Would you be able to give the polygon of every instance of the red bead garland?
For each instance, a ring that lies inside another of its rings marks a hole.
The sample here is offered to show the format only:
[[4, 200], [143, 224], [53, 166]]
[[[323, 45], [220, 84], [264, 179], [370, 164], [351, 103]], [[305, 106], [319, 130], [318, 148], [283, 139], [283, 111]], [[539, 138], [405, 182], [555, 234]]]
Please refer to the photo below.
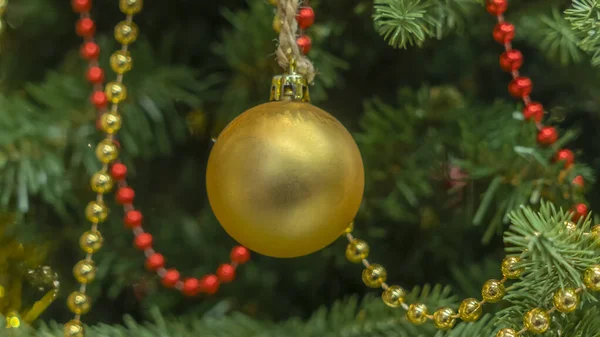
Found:
[[89, 18], [81, 18], [76, 24], [76, 32], [78, 36], [86, 38], [90, 38], [94, 35], [96, 30], [94, 21]]
[[116, 197], [116, 201], [120, 204], [123, 205], [127, 205], [132, 203], [134, 199], [135, 195], [135, 193], [133, 189], [129, 187], [122, 187], [118, 189]]
[[104, 81], [104, 71], [98, 66], [93, 66], [89, 68], [87, 72], [86, 77], [88, 81], [94, 84], [102, 84]]
[[[500, 56], [499, 60], [500, 66], [503, 70], [512, 74], [513, 80], [509, 83], [508, 88], [509, 93], [513, 96], [522, 99], [525, 105], [523, 109], [523, 116], [525, 120], [532, 120], [536, 122], [538, 126], [537, 142], [541, 145], [548, 146], [554, 144], [559, 138], [557, 130], [553, 127], [540, 125], [544, 114], [544, 109], [541, 103], [536, 102], [532, 102], [529, 96], [533, 87], [531, 79], [520, 75], [519, 70], [523, 64], [523, 56], [521, 52], [512, 48], [511, 42], [514, 38], [515, 34], [515, 26], [505, 21], [503, 15], [507, 9], [508, 5], [508, 0], [486, 0], [486, 8], [488, 12], [496, 17], [498, 22], [493, 29], [493, 37], [495, 41], [504, 45], [505, 51]], [[575, 163], [575, 157], [572, 151], [567, 149], [562, 149], [555, 154], [555, 161], [565, 162], [565, 169], [569, 169]], [[574, 206], [573, 209], [574, 214], [573, 219], [576, 221], [583, 216], [587, 215], [588, 209], [586, 205], [582, 203]], [[584, 184], [584, 180], [582, 176], [577, 176], [572, 180], [572, 184], [577, 187], [583, 188]]]
[[303, 36], [298, 37], [297, 42], [298, 45], [303, 54], [305, 54], [305, 55], [309, 53], [312, 47], [312, 41], [310, 37], [306, 35], [301, 35]]
[[89, 12], [91, 9], [92, 5], [92, 1], [90, 0], [72, 0], [72, 7], [74, 11], [74, 12], [79, 13]]
[[217, 270], [216, 274], [221, 282], [226, 283], [232, 282], [233, 281], [235, 277], [235, 273], [236, 269], [233, 265], [229, 264], [221, 264]]
[[315, 15], [314, 10], [310, 7], [304, 7], [299, 10], [297, 15], [296, 18], [298, 25], [302, 30], [307, 29], [313, 25], [315, 20]]
[[99, 56], [100, 52], [100, 47], [94, 42], [87, 42], [82, 45], [82, 46], [80, 50], [80, 53], [82, 57], [86, 60], [90, 61], [91, 60], [97, 60]]
[[175, 269], [170, 269], [165, 272], [165, 273], [161, 281], [161, 282], [165, 287], [170, 288], [175, 287], [180, 278], [180, 273]]

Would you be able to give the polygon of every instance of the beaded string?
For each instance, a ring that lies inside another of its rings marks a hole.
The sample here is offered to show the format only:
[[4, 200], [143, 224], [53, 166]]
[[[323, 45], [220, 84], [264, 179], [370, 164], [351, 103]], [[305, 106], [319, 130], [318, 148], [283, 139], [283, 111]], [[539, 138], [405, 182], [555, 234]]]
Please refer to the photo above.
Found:
[[[309, 0], [304, 0], [303, 5], [298, 8], [297, 9], [295, 17], [299, 30], [299, 34], [296, 38], [296, 43], [300, 51], [305, 55], [309, 53], [312, 47], [312, 40], [309, 35], [303, 33], [314, 24], [315, 18], [315, 13], [313, 9], [309, 4]], [[279, 34], [281, 33], [284, 23], [284, 19], [280, 16], [285, 13], [279, 9], [274, 17], [273, 26], [274, 31]], [[270, 0], [268, 2], [274, 6], [279, 6], [279, 0]], [[310, 83], [310, 78], [308, 75], [307, 79]], [[287, 69], [287, 66], [282, 68]]]

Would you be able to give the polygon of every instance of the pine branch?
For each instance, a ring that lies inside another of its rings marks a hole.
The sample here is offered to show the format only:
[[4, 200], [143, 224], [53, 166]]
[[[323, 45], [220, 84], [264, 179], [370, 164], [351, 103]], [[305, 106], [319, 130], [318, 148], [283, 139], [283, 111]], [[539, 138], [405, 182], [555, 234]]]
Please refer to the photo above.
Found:
[[579, 44], [580, 48], [592, 55], [592, 64], [595, 66], [600, 66], [600, 32], [598, 31], [598, 27], [600, 20], [600, 1], [596, 0], [572, 0], [572, 8], [565, 10], [566, 20], [570, 23], [572, 28], [580, 39]]

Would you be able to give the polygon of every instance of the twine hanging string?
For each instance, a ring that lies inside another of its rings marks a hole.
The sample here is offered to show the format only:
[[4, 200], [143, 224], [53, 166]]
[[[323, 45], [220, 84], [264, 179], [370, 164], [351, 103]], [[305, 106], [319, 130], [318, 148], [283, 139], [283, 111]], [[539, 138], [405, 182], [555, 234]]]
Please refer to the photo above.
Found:
[[281, 29], [279, 39], [279, 44], [276, 52], [278, 64], [286, 71], [289, 69], [290, 61], [292, 58], [296, 61], [297, 72], [305, 76], [309, 83], [313, 82], [315, 75], [315, 70], [312, 63], [300, 50], [297, 44], [298, 26], [296, 19], [296, 15], [299, 7], [299, 0], [279, 0], [277, 11], [277, 15], [282, 21]]

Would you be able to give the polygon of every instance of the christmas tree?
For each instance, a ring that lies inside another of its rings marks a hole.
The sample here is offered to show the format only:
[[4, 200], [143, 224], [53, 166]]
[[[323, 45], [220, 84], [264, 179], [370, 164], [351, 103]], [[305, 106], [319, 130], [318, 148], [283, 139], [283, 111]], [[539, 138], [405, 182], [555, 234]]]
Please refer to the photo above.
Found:
[[[352, 133], [364, 160], [365, 191], [353, 228], [328, 247], [303, 257], [282, 260], [253, 253], [249, 262], [235, 241], [220, 227], [207, 198], [206, 165], [215, 140], [228, 123], [247, 109], [268, 101], [272, 76], [284, 73], [275, 60], [281, 19], [276, 0], [154, 1], [83, 0], [1, 0], [0, 181], [0, 314], [8, 320], [0, 336], [64, 336], [63, 325], [74, 316], [71, 294], [93, 278], [84, 289], [92, 308], [82, 318], [86, 337], [231, 336], [489, 337], [534, 336], [600, 336], [600, 243], [594, 212], [600, 205], [594, 174], [599, 167], [595, 128], [600, 127], [597, 96], [600, 55], [600, 0], [453, 0], [298, 1], [299, 9], [311, 8], [300, 49], [307, 53], [317, 72], [309, 93], [313, 104], [331, 113]], [[233, 282], [222, 282], [201, 293], [171, 289], [179, 278], [151, 272], [165, 261], [139, 251], [151, 246], [183, 277], [228, 276]], [[91, 232], [82, 244], [88, 253], [94, 252], [92, 265], [82, 264], [81, 237], [90, 227], [89, 218], [107, 217], [96, 227], [103, 235], [102, 249]], [[96, 147], [110, 128], [120, 131], [99, 153]], [[103, 113], [107, 101], [118, 104], [118, 114]], [[222, 265], [233, 259], [236, 274]], [[118, 151], [120, 163], [116, 164], [109, 157]], [[138, 232], [143, 213], [143, 229], [153, 237]]]

